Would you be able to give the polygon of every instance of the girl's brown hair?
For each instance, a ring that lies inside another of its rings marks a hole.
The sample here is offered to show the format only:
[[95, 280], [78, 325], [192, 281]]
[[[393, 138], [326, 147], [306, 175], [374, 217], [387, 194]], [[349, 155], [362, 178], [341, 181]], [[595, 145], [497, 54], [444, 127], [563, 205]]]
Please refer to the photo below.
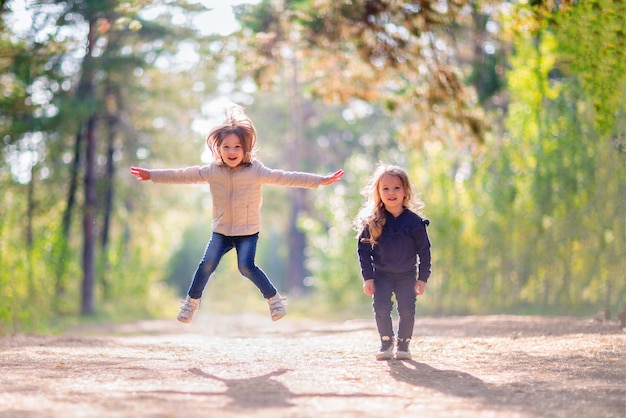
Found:
[[353, 225], [359, 236], [365, 228], [369, 228], [369, 239], [364, 237], [363, 241], [375, 245], [382, 232], [384, 226], [386, 222], [385, 209], [379, 191], [379, 184], [383, 175], [392, 175], [396, 177], [401, 181], [405, 194], [403, 206], [420, 215], [424, 205], [417, 197], [410, 182], [407, 172], [403, 168], [393, 165], [383, 164], [379, 164], [375, 171], [370, 178], [362, 193], [367, 198], [354, 221]]
[[207, 145], [211, 151], [216, 164], [220, 165], [224, 164], [220, 151], [220, 147], [224, 139], [229, 135], [233, 134], [240, 138], [244, 154], [242, 164], [249, 165], [254, 161], [256, 152], [256, 130], [251, 120], [245, 113], [243, 107], [237, 105], [231, 108], [227, 113], [225, 122], [211, 130], [206, 140]]

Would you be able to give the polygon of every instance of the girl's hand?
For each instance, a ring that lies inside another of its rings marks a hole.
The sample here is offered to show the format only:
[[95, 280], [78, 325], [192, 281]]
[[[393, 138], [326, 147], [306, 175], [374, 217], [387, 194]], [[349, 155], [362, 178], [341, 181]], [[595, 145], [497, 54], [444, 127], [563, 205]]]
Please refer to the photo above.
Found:
[[135, 167], [131, 167], [130, 172], [131, 170], [131, 174], [138, 178], [139, 181], [145, 181], [150, 180], [150, 173], [148, 170], [141, 168]]
[[415, 292], [415, 294], [419, 296], [420, 295], [424, 294], [427, 283], [423, 281], [419, 281], [419, 279], [415, 284], [414, 288]]
[[363, 284], [363, 290], [366, 295], [371, 296], [375, 293], [375, 287], [373, 278], [368, 280], [365, 280]]
[[344, 174], [344, 171], [340, 169], [331, 175], [324, 177], [324, 178], [321, 183], [323, 185], [328, 185], [336, 182], [339, 181]]

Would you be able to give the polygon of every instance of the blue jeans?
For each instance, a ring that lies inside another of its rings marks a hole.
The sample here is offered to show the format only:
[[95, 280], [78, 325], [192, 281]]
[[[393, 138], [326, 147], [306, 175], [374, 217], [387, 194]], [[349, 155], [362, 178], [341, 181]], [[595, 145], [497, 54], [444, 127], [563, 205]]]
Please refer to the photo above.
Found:
[[391, 315], [393, 307], [392, 294], [396, 296], [398, 314], [399, 318], [398, 331], [398, 338], [401, 340], [410, 340], [412, 336], [415, 318], [415, 310], [416, 297], [414, 289], [416, 278], [414, 274], [396, 275], [390, 274], [375, 278], [375, 292], [373, 296], [373, 306], [378, 332], [381, 337], [393, 337], [394, 335]]
[[266, 275], [260, 268], [255, 265], [255, 257], [258, 238], [258, 233], [246, 236], [227, 236], [213, 232], [202, 259], [196, 271], [191, 285], [188, 291], [188, 295], [192, 298], [201, 298], [203, 291], [207, 284], [210, 277], [217, 267], [220, 261], [225, 254], [234, 248], [236, 248], [238, 268], [241, 274], [252, 281], [258, 288], [266, 299], [276, 295], [277, 291]]

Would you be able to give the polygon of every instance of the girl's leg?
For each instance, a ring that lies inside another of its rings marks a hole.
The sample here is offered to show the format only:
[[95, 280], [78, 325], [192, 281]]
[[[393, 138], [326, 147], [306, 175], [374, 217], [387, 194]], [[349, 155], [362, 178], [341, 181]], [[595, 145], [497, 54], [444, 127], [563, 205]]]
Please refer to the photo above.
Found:
[[375, 292], [373, 296], [373, 306], [377, 328], [380, 336], [382, 339], [394, 337], [393, 326], [391, 314], [393, 306], [392, 297], [393, 286], [392, 282], [383, 278], [381, 279], [375, 279]]
[[399, 325], [398, 330], [398, 341], [409, 341], [412, 337], [415, 318], [415, 310], [416, 296], [414, 290], [415, 278], [413, 277], [398, 279], [395, 283], [395, 288], [394, 290], [398, 306]]
[[204, 289], [207, 284], [210, 277], [217, 267], [223, 255], [232, 249], [233, 245], [231, 237], [228, 237], [217, 233], [213, 233], [205, 251], [204, 255], [194, 275], [194, 277], [188, 292], [188, 296], [195, 299], [200, 299]]
[[271, 282], [267, 276], [255, 263], [256, 248], [258, 239], [258, 232], [256, 235], [233, 237], [235, 247], [237, 252], [238, 268], [241, 274], [253, 282], [261, 292], [266, 300], [276, 295], [277, 291], [275, 287]]

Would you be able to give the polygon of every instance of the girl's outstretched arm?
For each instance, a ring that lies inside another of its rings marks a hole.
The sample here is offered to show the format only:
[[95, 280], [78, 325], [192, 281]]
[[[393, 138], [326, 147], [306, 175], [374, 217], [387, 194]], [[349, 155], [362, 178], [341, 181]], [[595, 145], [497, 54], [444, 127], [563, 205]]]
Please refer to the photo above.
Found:
[[344, 174], [344, 171], [341, 169], [331, 175], [327, 176], [322, 180], [321, 184], [324, 185], [328, 185], [336, 182], [339, 181]]
[[131, 174], [138, 178], [139, 181], [146, 181], [151, 179], [150, 172], [147, 170], [142, 168], [136, 167], [131, 167], [130, 172], [131, 170]]

